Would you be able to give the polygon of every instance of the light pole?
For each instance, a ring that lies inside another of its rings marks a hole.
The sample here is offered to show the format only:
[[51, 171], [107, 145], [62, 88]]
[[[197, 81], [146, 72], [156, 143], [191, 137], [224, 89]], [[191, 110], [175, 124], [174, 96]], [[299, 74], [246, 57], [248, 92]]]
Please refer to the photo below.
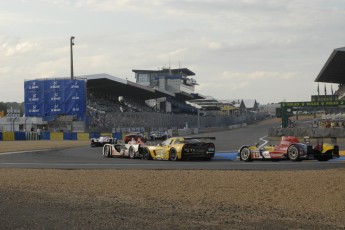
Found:
[[71, 77], [72, 81], [74, 77], [73, 64], [73, 48], [72, 48], [74, 44], [74, 38], [76, 37], [72, 36], [71, 35], [70, 42], [70, 47], [71, 63]]

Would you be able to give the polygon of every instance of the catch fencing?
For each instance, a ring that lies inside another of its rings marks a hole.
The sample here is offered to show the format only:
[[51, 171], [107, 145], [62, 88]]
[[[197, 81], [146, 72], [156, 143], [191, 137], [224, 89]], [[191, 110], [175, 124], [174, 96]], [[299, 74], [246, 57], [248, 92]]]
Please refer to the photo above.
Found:
[[242, 124], [245, 123], [250, 124], [257, 120], [261, 120], [268, 116], [265, 114], [245, 114], [237, 116], [200, 116], [184, 114], [170, 114], [146, 112], [137, 112], [115, 113], [107, 112], [98, 117], [97, 118], [97, 122], [91, 122], [89, 128], [89, 132], [102, 132], [121, 131], [125, 130], [130, 131], [145, 131], [149, 132], [152, 130], [166, 130], [171, 129], [194, 128], [200, 128], [200, 129], [212, 127], [226, 127], [238, 124]]

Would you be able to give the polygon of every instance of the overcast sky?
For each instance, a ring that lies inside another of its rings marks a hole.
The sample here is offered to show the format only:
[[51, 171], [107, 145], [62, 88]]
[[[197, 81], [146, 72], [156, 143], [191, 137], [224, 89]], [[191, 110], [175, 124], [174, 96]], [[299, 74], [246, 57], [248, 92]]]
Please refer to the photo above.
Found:
[[[165, 67], [177, 68], [182, 67], [187, 68], [196, 73], [195, 78], [199, 84], [196, 88], [197, 93], [212, 96], [217, 99], [255, 99], [261, 104], [284, 101], [309, 101], [312, 94], [317, 94], [317, 85], [314, 81], [334, 49], [345, 46], [345, 0], [167, 0], [0, 0], [0, 102], [24, 102], [24, 80], [70, 76], [70, 37], [75, 35], [74, 58], [74, 76], [90, 74], [105, 73], [121, 78], [135, 81], [133, 69], [150, 69], [155, 70]], [[324, 95], [324, 83], [319, 86]], [[327, 90], [330, 94], [331, 84], [327, 84]], [[338, 89], [337, 85], [333, 85], [333, 90]]]

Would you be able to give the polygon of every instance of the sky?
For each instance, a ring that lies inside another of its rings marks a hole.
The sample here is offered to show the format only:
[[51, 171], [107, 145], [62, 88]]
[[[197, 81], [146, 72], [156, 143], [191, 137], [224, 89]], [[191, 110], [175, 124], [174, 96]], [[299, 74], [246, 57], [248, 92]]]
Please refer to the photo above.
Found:
[[[289, 101], [310, 101], [311, 95], [317, 95], [317, 85], [314, 81], [334, 49], [345, 46], [345, 0], [156, 0], [0, 0], [0, 102], [24, 102], [24, 80], [58, 77], [70, 77], [70, 37], [75, 36], [73, 51], [74, 76], [104, 73], [135, 82], [134, 69], [157, 70], [163, 68], [188, 68], [196, 74], [193, 78], [198, 82], [196, 93], [222, 100], [241, 99], [255, 99], [261, 104]], [[326, 87], [328, 94], [339, 87], [335, 84], [322, 84], [319, 89]]]

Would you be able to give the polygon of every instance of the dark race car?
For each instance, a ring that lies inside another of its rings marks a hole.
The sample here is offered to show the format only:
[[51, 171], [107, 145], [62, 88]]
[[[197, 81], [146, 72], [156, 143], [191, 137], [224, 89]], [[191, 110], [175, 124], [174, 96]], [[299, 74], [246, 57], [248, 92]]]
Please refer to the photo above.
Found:
[[168, 133], [169, 132], [163, 131], [154, 131], [150, 132], [148, 137], [149, 137], [150, 140], [165, 140], [170, 137]]

